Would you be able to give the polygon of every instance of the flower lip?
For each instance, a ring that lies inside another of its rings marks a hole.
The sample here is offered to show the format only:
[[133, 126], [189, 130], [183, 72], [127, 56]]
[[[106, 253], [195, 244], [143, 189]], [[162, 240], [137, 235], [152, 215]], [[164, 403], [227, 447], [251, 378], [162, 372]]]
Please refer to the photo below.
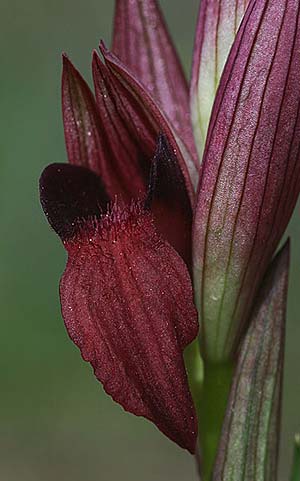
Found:
[[190, 278], [185, 264], [173, 248], [157, 233], [150, 210], [145, 208], [142, 201], [132, 201], [129, 205], [122, 202], [115, 202], [108, 207], [109, 199], [98, 176], [86, 168], [67, 164], [52, 164], [45, 169], [40, 180], [41, 203], [50, 224], [60, 236], [68, 253], [68, 261], [60, 286], [62, 313], [69, 336], [80, 349], [83, 359], [91, 363], [97, 378], [103, 385], [107, 393], [126, 410], [154, 422], [161, 431], [180, 446], [194, 453], [197, 434], [197, 420], [183, 361], [183, 349], [196, 337], [198, 330], [197, 312], [193, 302], [193, 293]]
[[91, 363], [97, 378], [103, 385], [107, 393], [126, 410], [136, 415], [145, 417], [156, 424], [159, 429], [177, 444], [193, 453], [197, 436], [197, 420], [183, 361], [183, 349], [196, 337], [198, 330], [197, 312], [193, 303], [192, 286], [186, 266], [174, 249], [157, 234], [150, 212], [144, 210], [141, 203], [127, 205], [115, 203], [107, 214], [82, 223], [76, 237], [65, 246], [68, 251], [68, 263], [60, 285], [62, 312], [68, 333], [81, 352], [83, 359]]

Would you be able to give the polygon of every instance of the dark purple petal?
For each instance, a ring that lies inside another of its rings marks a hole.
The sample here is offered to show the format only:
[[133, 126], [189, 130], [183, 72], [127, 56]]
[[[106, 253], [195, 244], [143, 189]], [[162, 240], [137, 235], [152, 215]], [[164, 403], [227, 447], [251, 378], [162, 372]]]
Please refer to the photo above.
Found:
[[[165, 116], [149, 93], [115, 56], [108, 51], [102, 43], [101, 50], [112, 78], [109, 85], [114, 89], [110, 91], [110, 95], [114, 95], [114, 103], [118, 109], [118, 113], [125, 123], [133, 138], [138, 140], [149, 153], [151, 158], [154, 152], [158, 134], [162, 131], [176, 154], [180, 168], [184, 177], [187, 190], [192, 202], [194, 198], [194, 189], [198, 181], [198, 173], [194, 163], [185, 145], [173, 130]], [[96, 94], [99, 104], [104, 103], [103, 96], [103, 71], [96, 56], [94, 58], [94, 78]]]
[[[90, 168], [100, 176], [111, 199], [116, 195], [120, 195], [123, 199], [128, 201], [146, 191], [149, 173], [151, 155], [145, 159], [148, 154], [141, 149], [141, 145], [137, 146], [128, 133], [123, 134], [118, 116], [114, 114], [110, 104], [111, 100], [107, 93], [108, 85], [103, 85], [102, 94], [105, 98], [106, 110], [99, 111], [93, 96], [87, 84], [69, 60], [64, 55], [63, 60], [62, 95], [63, 114], [66, 144], [69, 162]], [[116, 140], [122, 135], [122, 144]], [[134, 154], [138, 159], [135, 163]], [[107, 69], [103, 65], [104, 73]]]
[[[151, 207], [156, 225], [164, 237], [168, 240], [190, 265], [191, 249], [191, 221], [192, 213], [191, 204], [186, 187], [186, 182], [179, 164], [178, 159], [169, 143], [169, 139], [163, 135], [158, 148], [156, 147], [159, 124], [154, 125], [149, 119], [148, 113], [142, 110], [132, 93], [125, 89], [111, 72], [101, 61], [99, 57], [95, 52], [93, 62], [93, 71], [97, 101], [101, 118], [103, 119], [103, 128], [106, 136], [111, 154], [110, 159], [114, 158], [114, 165], [115, 177], [118, 181], [119, 188], [125, 199], [146, 197], [147, 193], [150, 174], [153, 180], [153, 169], [155, 164], [155, 195]], [[151, 167], [154, 150], [156, 150], [155, 160]], [[105, 186], [109, 185], [109, 179], [105, 179]], [[117, 195], [119, 190], [114, 190], [112, 194]]]
[[190, 201], [186, 190], [183, 176], [173, 151], [170, 147], [165, 137], [162, 133], [158, 139], [157, 148], [152, 163], [149, 190], [146, 202], [147, 206], [150, 208], [155, 220], [155, 224], [164, 238], [168, 240], [185, 261], [188, 266], [191, 267], [191, 241], [192, 219], [192, 211]]
[[239, 352], [236, 368], [230, 394], [212, 480], [217, 481], [251, 481], [260, 479], [266, 481], [276, 481], [279, 452], [281, 400], [284, 352], [286, 308], [287, 298], [289, 263], [289, 244], [286, 245], [272, 263], [254, 304], [250, 325]]
[[74, 237], [83, 220], [90, 219], [95, 217], [99, 218], [103, 212], [107, 211], [107, 205], [110, 200], [106, 193], [100, 178], [90, 170], [83, 167], [73, 165], [56, 163], [49, 165], [42, 173], [40, 181], [40, 196], [42, 207], [51, 226], [64, 241]]
[[112, 50], [136, 77], [148, 90], [152, 96], [160, 105], [172, 124], [188, 147], [192, 151], [194, 144], [190, 121], [188, 85], [178, 56], [166, 26], [161, 10], [155, 0], [117, 0], [116, 5]]
[[182, 353], [184, 348], [196, 337], [198, 329], [197, 313], [193, 303], [193, 295], [190, 277], [183, 261], [170, 246], [157, 235], [150, 213], [143, 210], [140, 204], [132, 204], [126, 207], [114, 205], [110, 213], [82, 224], [76, 236], [65, 243], [68, 253], [67, 266], [62, 278], [60, 288], [62, 311], [68, 333], [81, 352], [83, 359], [91, 363], [97, 378], [103, 385], [106, 392], [127, 411], [151, 420], [166, 435], [180, 446], [194, 453], [197, 434], [197, 423], [195, 411], [187, 380]]
[[194, 228], [195, 275], [196, 291], [201, 309], [201, 317], [203, 324], [203, 353], [211, 359], [224, 359], [233, 353], [248, 320], [250, 307], [269, 262], [287, 225], [299, 194], [300, 184], [300, 164], [299, 159], [300, 137], [300, 55], [299, 0], [252, 0], [249, 5], [223, 74], [211, 118], [196, 209]]
[[65, 137], [68, 158], [70, 163], [89, 168], [99, 174], [101, 170], [101, 165], [104, 154], [103, 149], [103, 142], [101, 132], [101, 125], [95, 101], [93, 95], [85, 81], [69, 60], [67, 56], [63, 55], [62, 94], [62, 107]]
[[[93, 75], [98, 109], [101, 120], [103, 137], [106, 139], [106, 156], [104, 160], [101, 175], [111, 196], [122, 194], [123, 198], [128, 201], [133, 198], [137, 198], [146, 194], [151, 164], [151, 160], [155, 147], [153, 144], [150, 148], [144, 141], [142, 136], [128, 120], [123, 113], [123, 103], [125, 100], [119, 93], [113, 76], [108, 69], [102, 62], [96, 52], [94, 52], [93, 59]], [[146, 132], [142, 135], [148, 135], [152, 138], [155, 138], [155, 132], [151, 125], [147, 122], [139, 126]]]
[[222, 72], [231, 47], [233, 43], [242, 18], [246, 10], [249, 0], [201, 0], [197, 24], [193, 57], [193, 63], [191, 85], [191, 109], [195, 138], [200, 159], [202, 159], [203, 152], [211, 111]]

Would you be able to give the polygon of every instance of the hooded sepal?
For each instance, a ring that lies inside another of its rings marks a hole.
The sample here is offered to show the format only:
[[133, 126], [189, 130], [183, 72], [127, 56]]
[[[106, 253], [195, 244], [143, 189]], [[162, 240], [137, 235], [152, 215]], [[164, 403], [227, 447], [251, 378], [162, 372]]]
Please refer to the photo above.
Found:
[[[115, 202], [106, 213], [98, 209], [98, 198], [93, 188], [87, 196], [76, 196], [73, 182], [67, 184], [64, 177], [52, 166], [42, 175], [40, 185], [41, 201], [49, 221], [61, 237], [68, 254], [67, 266], [61, 280], [60, 289], [62, 313], [69, 336], [80, 349], [83, 359], [91, 363], [96, 377], [103, 385], [106, 392], [127, 411], [150, 420], [167, 436], [178, 445], [194, 453], [197, 435], [197, 420], [183, 361], [183, 350], [197, 336], [198, 328], [197, 312], [193, 303], [193, 293], [189, 273], [183, 261], [173, 248], [158, 235], [149, 210], [145, 210], [142, 202], [134, 202], [129, 205]], [[73, 199], [79, 199], [78, 216], [74, 216]], [[60, 192], [55, 204], [55, 191]], [[77, 171], [78, 167], [66, 166]]]
[[[192, 203], [194, 200], [194, 190], [198, 181], [198, 171], [196, 166], [187, 146], [172, 127], [168, 119], [165, 114], [148, 91], [121, 61], [113, 54], [101, 43], [100, 48], [107, 66], [112, 76], [115, 91], [115, 95], [119, 100], [119, 113], [127, 124], [129, 129], [134, 137], [138, 136], [139, 140], [149, 152], [151, 158], [155, 150], [156, 140], [159, 132], [163, 131], [175, 153], [185, 181], [186, 187]], [[99, 73], [95, 68], [94, 77], [96, 96], [99, 83], [98, 77]]]
[[223, 360], [234, 355], [249, 318], [249, 310], [265, 272], [292, 214], [300, 190], [300, 88], [300, 50], [299, 0], [260, 0], [250, 2], [227, 62], [217, 95], [210, 123], [195, 214], [193, 241], [195, 290], [203, 324], [202, 343], [202, 353], [212, 361]]
[[180, 132], [183, 141], [192, 149], [194, 148], [189, 109], [189, 98], [188, 85], [177, 53], [168, 31], [163, 15], [156, 0], [117, 0], [115, 14], [112, 51], [146, 88], [160, 105], [176, 131]]
[[63, 55], [62, 90], [62, 109], [66, 148], [69, 162], [73, 164], [88, 168], [99, 174], [103, 172], [103, 162], [106, 154], [101, 129], [101, 121], [94, 97], [89, 87], [81, 75], [71, 62], [66, 55]]
[[[150, 172], [153, 170], [152, 157], [156, 148], [158, 124], [154, 125], [149, 119], [147, 111], [143, 112], [133, 96], [123, 89], [113, 74], [94, 51], [93, 68], [97, 105], [87, 84], [68, 59], [64, 56], [63, 81], [63, 107], [66, 142], [70, 162], [88, 167], [99, 175], [98, 183], [102, 183], [107, 196], [112, 200], [116, 195], [126, 202], [147, 196]], [[170, 138], [175, 142], [169, 131], [169, 138], [165, 137], [165, 148], [155, 154], [155, 163], [159, 164], [156, 177], [157, 188], [155, 188], [155, 200], [151, 206], [159, 230], [191, 266], [191, 203], [186, 186], [186, 182], [177, 157], [169, 144]], [[174, 225], [180, 228], [175, 230]], [[172, 223], [169, 222], [172, 215]]]
[[200, 160], [202, 159], [203, 151], [210, 117], [213, 104], [223, 69], [240, 24], [240, 22], [246, 10], [249, 0], [202, 0], [200, 4], [195, 39], [191, 85], [191, 112], [195, 139]]
[[225, 417], [212, 479], [214, 481], [276, 481], [277, 477], [278, 452], [280, 428], [281, 394], [283, 367], [285, 330], [285, 324], [289, 262], [289, 244], [287, 243], [271, 264], [255, 302], [250, 325], [243, 342], [239, 353]]
[[[123, 113], [123, 104], [125, 100], [117, 90], [113, 76], [99, 57], [96, 51], [94, 51], [92, 65], [95, 90], [97, 105], [102, 125], [102, 129], [103, 135], [106, 141], [106, 151], [105, 164], [102, 169], [101, 176], [111, 196], [117, 195], [121, 195], [124, 200], [129, 201], [133, 198], [137, 198], [146, 194], [153, 150], [141, 140], [139, 133], [132, 126], [132, 122], [130, 123]], [[147, 131], [148, 127], [141, 118], [139, 128]], [[148, 135], [154, 135], [152, 131]]]

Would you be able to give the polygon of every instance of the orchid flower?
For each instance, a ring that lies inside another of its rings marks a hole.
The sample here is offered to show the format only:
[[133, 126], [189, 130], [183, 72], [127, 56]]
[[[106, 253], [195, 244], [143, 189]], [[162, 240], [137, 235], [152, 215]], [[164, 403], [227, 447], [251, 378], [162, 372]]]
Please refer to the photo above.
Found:
[[[100, 54], [94, 52], [92, 65], [95, 95], [67, 56], [63, 55], [62, 108], [68, 163], [52, 164], [45, 169], [40, 180], [41, 203], [50, 224], [60, 237], [68, 255], [67, 265], [60, 284], [62, 313], [69, 336], [79, 348], [83, 359], [91, 363], [96, 377], [109, 395], [127, 411], [150, 420], [170, 439], [197, 456], [203, 480], [274, 480], [276, 476], [278, 433], [274, 419], [279, 416], [289, 252], [288, 245], [272, 260], [296, 204], [300, 188], [300, 52], [299, 0], [201, 0], [199, 9], [190, 86], [187, 81], [158, 4], [155, 0], [116, 0], [113, 40], [111, 51], [101, 41]], [[263, 471], [253, 472], [255, 459], [244, 453], [258, 435]], [[251, 405], [257, 407], [256, 416], [260, 420], [262, 398], [267, 404], [259, 433], [248, 411]], [[184, 349], [198, 337], [193, 360], [188, 362], [189, 382], [183, 357]], [[264, 352], [270, 351], [268, 369], [264, 369]], [[241, 446], [236, 453], [234, 436], [239, 436]], [[242, 424], [248, 417], [248, 431], [241, 433]], [[199, 374], [201, 361], [204, 365], [204, 376]], [[192, 389], [197, 380], [199, 390]], [[237, 405], [236, 418], [231, 417]], [[253, 389], [245, 390], [247, 382]], [[226, 412], [227, 399], [233, 378]]]

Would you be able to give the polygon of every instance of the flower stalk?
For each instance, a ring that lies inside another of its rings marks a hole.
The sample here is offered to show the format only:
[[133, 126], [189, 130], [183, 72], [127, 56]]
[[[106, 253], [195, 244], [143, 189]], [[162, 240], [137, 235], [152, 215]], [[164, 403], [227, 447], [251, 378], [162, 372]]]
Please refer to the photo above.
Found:
[[295, 437], [294, 457], [293, 462], [292, 471], [290, 480], [293, 481], [300, 481], [300, 434], [296, 434]]
[[203, 481], [210, 481], [216, 456], [225, 413], [227, 404], [228, 396], [232, 379], [234, 367], [234, 363], [230, 361], [226, 363], [214, 364], [207, 362], [204, 363], [204, 380], [201, 391], [199, 401], [198, 415], [199, 421], [199, 436], [202, 452], [202, 471]]

